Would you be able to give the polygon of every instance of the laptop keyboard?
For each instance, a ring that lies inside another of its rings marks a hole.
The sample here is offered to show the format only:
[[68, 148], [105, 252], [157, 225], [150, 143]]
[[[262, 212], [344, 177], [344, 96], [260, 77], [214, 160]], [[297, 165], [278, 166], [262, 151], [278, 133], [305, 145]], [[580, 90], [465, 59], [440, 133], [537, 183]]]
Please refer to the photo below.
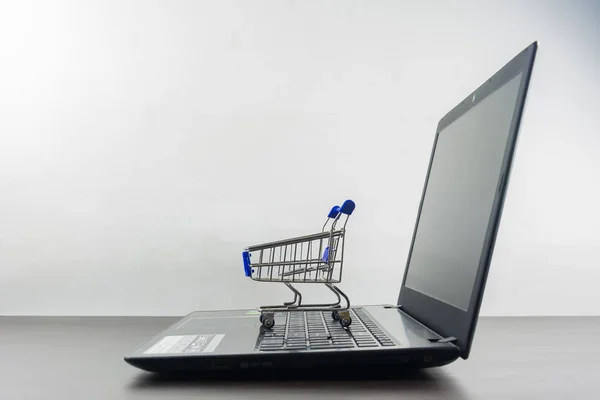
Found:
[[330, 312], [314, 311], [279, 312], [275, 314], [275, 326], [270, 329], [261, 329], [256, 348], [261, 351], [294, 350], [306, 350], [352, 348], [356, 347], [363, 348], [373, 348], [395, 346], [395, 344], [361, 308], [350, 310], [352, 321], [351, 327], [343, 328], [338, 321], [334, 321]]

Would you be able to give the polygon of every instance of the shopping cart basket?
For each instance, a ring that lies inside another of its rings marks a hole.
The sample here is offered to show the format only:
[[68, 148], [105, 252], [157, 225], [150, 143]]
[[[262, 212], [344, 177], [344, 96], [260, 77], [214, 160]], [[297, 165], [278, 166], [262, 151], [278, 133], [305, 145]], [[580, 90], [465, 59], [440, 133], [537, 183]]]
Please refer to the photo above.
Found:
[[[355, 207], [355, 203], [351, 200], [347, 200], [340, 206], [334, 206], [329, 213], [327, 219], [320, 232], [308, 235], [273, 242], [250, 246], [242, 253], [245, 275], [256, 281], [265, 282], [280, 282], [286, 285], [294, 294], [294, 300], [290, 302], [285, 302], [281, 305], [260, 306], [260, 320], [264, 327], [269, 328], [273, 327], [275, 323], [275, 311], [331, 311], [333, 320], [339, 320], [342, 326], [347, 327], [352, 323], [349, 312], [350, 300], [335, 284], [341, 282], [342, 274], [345, 235], [347, 222]], [[319, 304], [302, 304], [302, 294], [291, 284], [295, 283], [322, 283], [335, 294], [337, 301], [333, 303]], [[339, 229], [340, 219], [343, 219], [343, 225]]]

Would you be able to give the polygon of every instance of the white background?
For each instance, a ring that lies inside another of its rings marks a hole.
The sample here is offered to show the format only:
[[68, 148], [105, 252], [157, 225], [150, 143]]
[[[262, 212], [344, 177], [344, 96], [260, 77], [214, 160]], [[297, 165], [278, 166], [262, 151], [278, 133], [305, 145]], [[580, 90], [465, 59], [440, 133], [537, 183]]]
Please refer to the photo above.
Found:
[[527, 45], [537, 39], [540, 46], [482, 313], [488, 315], [567, 315], [600, 313], [600, 188], [600, 6], [598, 2], [508, 1], [497, 2], [397, 1], [154, 1], [136, 0], [0, 2], [0, 314], [128, 314], [153, 315], [184, 314], [197, 309], [248, 307], [287, 299], [287, 289], [244, 279], [240, 252], [249, 244], [317, 231], [329, 207], [347, 197], [356, 200], [357, 210], [349, 223], [344, 288], [356, 303], [394, 303], [399, 289], [437, 122], [444, 114]]

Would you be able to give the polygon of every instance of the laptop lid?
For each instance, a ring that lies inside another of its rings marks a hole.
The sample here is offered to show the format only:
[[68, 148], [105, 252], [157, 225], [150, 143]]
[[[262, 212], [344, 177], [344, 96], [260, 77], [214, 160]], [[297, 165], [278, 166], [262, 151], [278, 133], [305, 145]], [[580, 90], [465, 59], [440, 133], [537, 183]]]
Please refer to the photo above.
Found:
[[402, 285], [398, 301], [403, 311], [445, 337], [454, 337], [464, 360], [468, 357], [473, 338], [500, 219], [518, 132], [537, 47], [537, 41], [525, 49], [448, 113], [439, 121]]

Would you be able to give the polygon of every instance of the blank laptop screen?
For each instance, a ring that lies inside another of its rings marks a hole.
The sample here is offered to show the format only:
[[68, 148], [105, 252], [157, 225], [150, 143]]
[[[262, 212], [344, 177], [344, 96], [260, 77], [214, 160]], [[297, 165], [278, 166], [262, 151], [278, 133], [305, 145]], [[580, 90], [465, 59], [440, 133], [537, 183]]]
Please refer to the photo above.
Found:
[[405, 285], [424, 294], [464, 310], [468, 310], [474, 283], [482, 254], [484, 242], [501, 173], [501, 169], [516, 105], [522, 74], [520, 74], [483, 99], [455, 121], [439, 132], [408, 268]]

